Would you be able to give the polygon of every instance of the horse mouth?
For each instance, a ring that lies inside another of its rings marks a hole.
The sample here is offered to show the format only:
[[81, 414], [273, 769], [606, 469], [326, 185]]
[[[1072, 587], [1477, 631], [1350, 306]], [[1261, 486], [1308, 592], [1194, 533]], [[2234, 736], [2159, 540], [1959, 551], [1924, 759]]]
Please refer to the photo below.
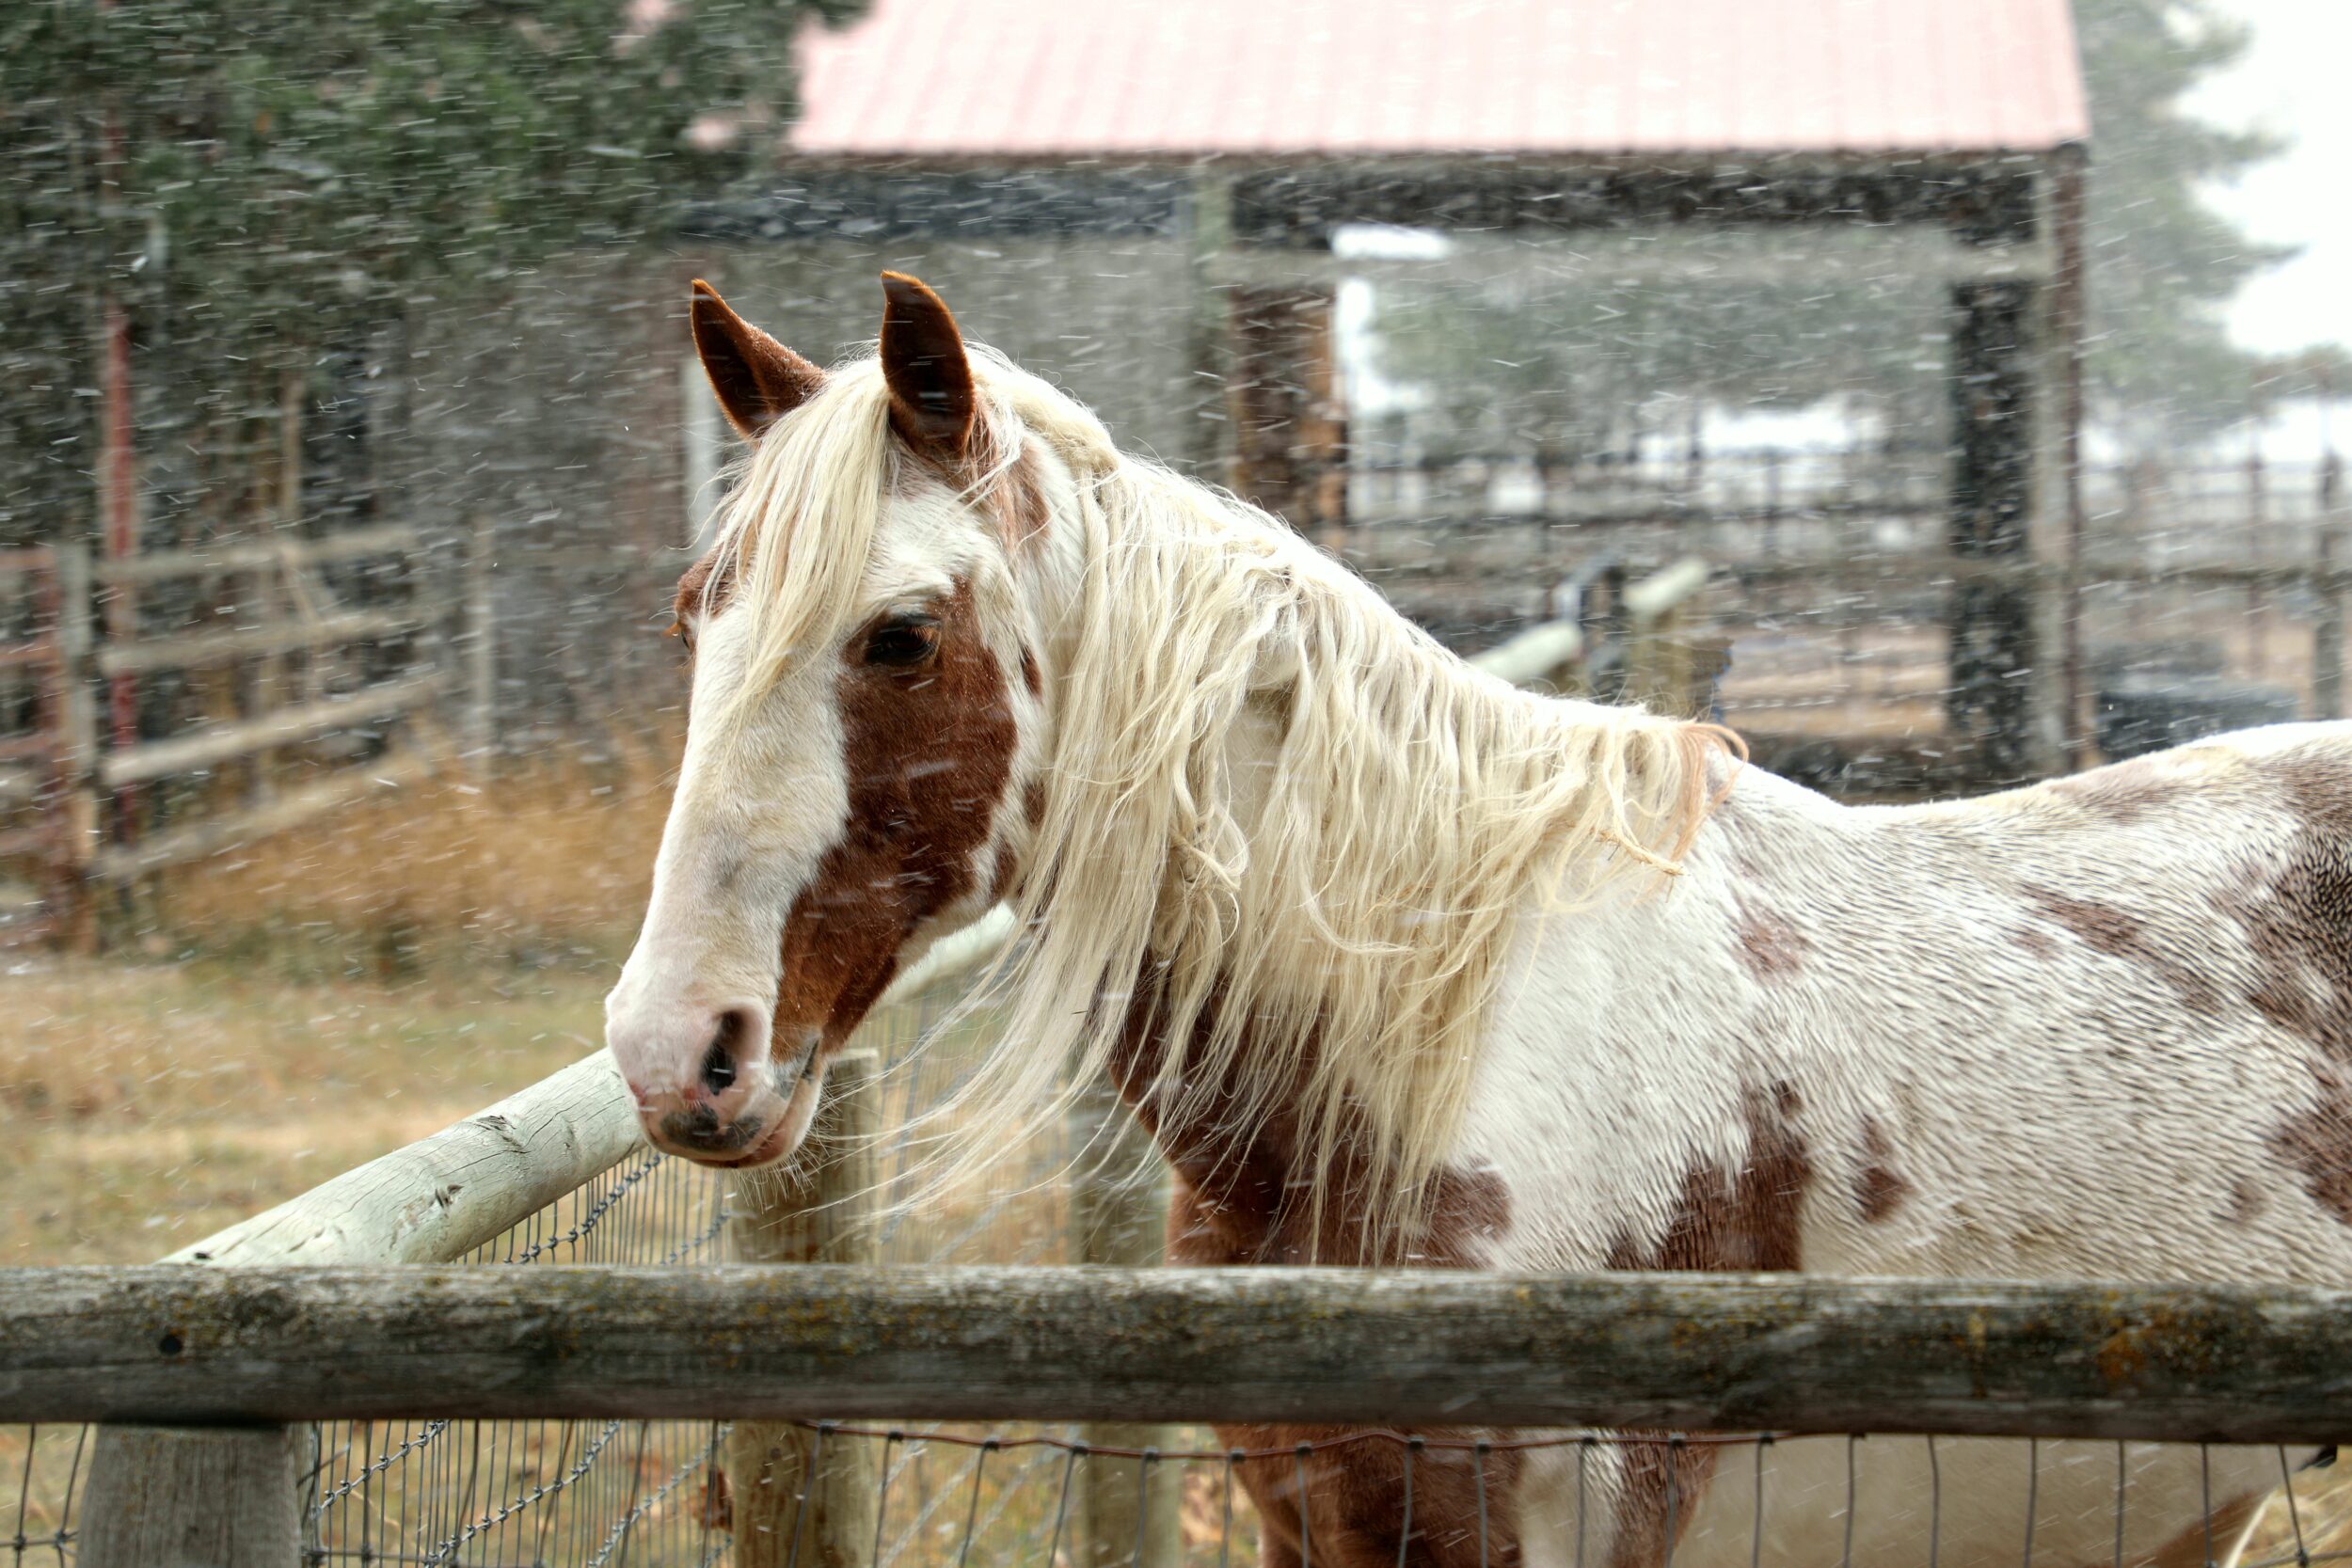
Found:
[[772, 1128], [756, 1147], [748, 1152], [729, 1157], [704, 1157], [689, 1156], [696, 1163], [712, 1168], [732, 1170], [756, 1168], [773, 1164], [787, 1155], [791, 1142], [789, 1122]]
[[[814, 1121], [822, 1090], [818, 1056], [821, 1037], [814, 1033], [793, 1061], [776, 1065], [769, 1081], [775, 1099], [772, 1111], [748, 1117], [729, 1132], [739, 1134], [727, 1140], [733, 1147], [686, 1152], [685, 1158], [714, 1169], [750, 1169], [772, 1164], [787, 1156], [798, 1146]], [[808, 1096], [805, 1110], [799, 1103], [803, 1092]]]

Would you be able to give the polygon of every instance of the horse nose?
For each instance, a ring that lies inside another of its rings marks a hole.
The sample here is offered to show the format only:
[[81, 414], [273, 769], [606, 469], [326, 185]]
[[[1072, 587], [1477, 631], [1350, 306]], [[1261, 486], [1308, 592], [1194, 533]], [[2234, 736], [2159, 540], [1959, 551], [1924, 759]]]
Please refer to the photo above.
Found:
[[707, 1110], [722, 1127], [735, 1120], [772, 1075], [768, 1071], [768, 1014], [764, 1007], [742, 1001], [722, 1006], [698, 1005], [685, 998], [617, 992], [615, 1004], [608, 1008], [607, 1041], [650, 1134], [660, 1136], [667, 1122], [677, 1114]]
[[694, 1087], [714, 1100], [724, 1098], [743, 1074], [746, 1049], [757, 1037], [760, 1023], [747, 1007], [737, 1006], [722, 1011], [710, 1029], [708, 1041], [700, 1060], [694, 1084], [687, 1098], [692, 1100]]

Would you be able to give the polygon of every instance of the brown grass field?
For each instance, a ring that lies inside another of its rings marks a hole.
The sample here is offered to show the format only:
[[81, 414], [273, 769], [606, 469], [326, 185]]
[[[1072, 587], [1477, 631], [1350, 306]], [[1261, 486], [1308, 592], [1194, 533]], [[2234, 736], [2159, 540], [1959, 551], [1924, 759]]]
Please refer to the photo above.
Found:
[[108, 958], [67, 960], [19, 951], [0, 975], [0, 1166], [12, 1198], [0, 1212], [0, 1259], [11, 1264], [141, 1260], [166, 1252], [457, 1118], [595, 1049], [601, 1041], [601, 999], [637, 921], [668, 792], [665, 761], [648, 752], [593, 772], [525, 770], [497, 779], [432, 781], [183, 874], [143, 896], [135, 935], [117, 933]]

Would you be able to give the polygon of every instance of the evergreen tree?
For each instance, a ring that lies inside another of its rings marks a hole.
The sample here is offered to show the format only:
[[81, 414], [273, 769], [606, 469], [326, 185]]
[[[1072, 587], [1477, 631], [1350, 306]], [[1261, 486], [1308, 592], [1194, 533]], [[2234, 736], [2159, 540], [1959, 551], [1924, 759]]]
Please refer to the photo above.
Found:
[[763, 166], [792, 103], [794, 34], [810, 15], [839, 21], [861, 0], [20, 0], [0, 16], [0, 361], [16, 389], [0, 418], [0, 534], [54, 532], [59, 506], [87, 515], [101, 291], [133, 308], [144, 380], [164, 370], [189, 391], [164, 421], [194, 420], [213, 441], [268, 445], [235, 426], [278, 405], [285, 382], [422, 294], [483, 286], [566, 248], [662, 235], [679, 205]]
[[2207, 430], [2244, 418], [2267, 386], [2262, 362], [2228, 341], [2222, 311], [2245, 281], [2292, 256], [2292, 249], [2255, 244], [2206, 203], [2201, 185], [2230, 180], [2282, 150], [2275, 137], [2217, 127], [2187, 113], [2182, 102], [2203, 80], [2241, 59], [2249, 33], [2211, 0], [2076, 0], [2076, 19], [2092, 119], [2091, 160], [2087, 179], [2088, 375], [2095, 414], [2151, 441]]

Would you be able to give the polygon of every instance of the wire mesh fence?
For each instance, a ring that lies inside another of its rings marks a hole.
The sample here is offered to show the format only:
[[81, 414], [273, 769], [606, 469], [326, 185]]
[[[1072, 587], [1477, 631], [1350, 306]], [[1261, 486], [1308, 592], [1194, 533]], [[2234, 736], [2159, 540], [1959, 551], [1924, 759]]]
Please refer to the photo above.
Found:
[[[439, 1422], [321, 1422], [303, 1495], [306, 1563], [498, 1565], [709, 1564], [728, 1560], [724, 1425], [704, 1421]], [[642, 1148], [457, 1262], [492, 1266], [619, 1262], [691, 1267], [730, 1258], [728, 1184], [723, 1176]], [[886, 1261], [1052, 1262], [1063, 1257], [1064, 1198], [1052, 1180], [1073, 1151], [1049, 1138], [992, 1179], [921, 1212], [883, 1204], [878, 1242]], [[84, 1427], [0, 1427], [0, 1542], [8, 1564], [72, 1561], [90, 1436]], [[934, 1053], [915, 1050], [946, 1015], [953, 999], [936, 995], [882, 1009], [859, 1036], [884, 1062], [884, 1127], [903, 1128], [912, 1113], [949, 1092], [989, 1040], [983, 1020], [946, 1031]], [[900, 1503], [912, 1497], [929, 1520], [937, 1465], [921, 1443], [898, 1457]], [[886, 1138], [878, 1167], [884, 1196], [910, 1175], [905, 1140]]]

